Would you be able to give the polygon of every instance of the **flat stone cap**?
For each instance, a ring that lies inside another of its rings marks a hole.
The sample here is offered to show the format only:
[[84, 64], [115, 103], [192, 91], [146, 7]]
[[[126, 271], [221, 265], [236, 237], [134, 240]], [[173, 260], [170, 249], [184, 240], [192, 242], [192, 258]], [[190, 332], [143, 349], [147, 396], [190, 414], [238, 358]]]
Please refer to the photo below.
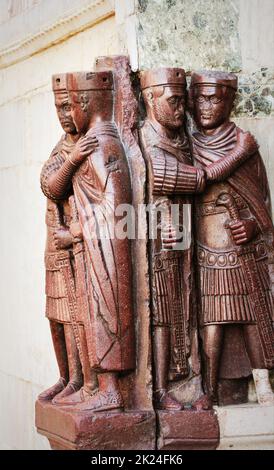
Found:
[[68, 91], [81, 91], [104, 90], [113, 90], [113, 75], [111, 71], [95, 72], [88, 72], [85, 71], [81, 72], [75, 72], [67, 74], [66, 85]]
[[238, 80], [236, 74], [220, 71], [212, 71], [202, 70], [197, 72], [192, 72], [191, 77], [191, 82], [190, 87], [198, 86], [224, 86], [237, 90]]
[[158, 68], [156, 69], [152, 69], [145, 71], [140, 71], [140, 79], [141, 89], [144, 90], [144, 89], [156, 86], [173, 85], [186, 87], [186, 82], [185, 73], [184, 69], [180, 68]]

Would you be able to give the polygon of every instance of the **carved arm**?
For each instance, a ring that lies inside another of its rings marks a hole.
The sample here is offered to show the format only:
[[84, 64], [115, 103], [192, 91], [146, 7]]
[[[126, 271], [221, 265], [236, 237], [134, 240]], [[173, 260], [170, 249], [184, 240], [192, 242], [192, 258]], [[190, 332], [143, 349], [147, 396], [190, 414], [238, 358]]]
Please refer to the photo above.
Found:
[[238, 141], [234, 149], [228, 153], [225, 157], [221, 158], [218, 162], [210, 164], [205, 170], [207, 175], [207, 180], [210, 182], [222, 181], [229, 177], [236, 169], [258, 150], [258, 145], [256, 141], [252, 135], [248, 132], [244, 132], [240, 131], [238, 135]]
[[175, 194], [183, 194], [198, 193], [203, 191], [205, 187], [206, 181], [205, 173], [203, 169], [198, 168], [185, 164], [184, 164], [174, 159], [163, 158], [165, 157], [160, 155], [152, 161], [153, 179], [153, 194], [164, 194], [168, 195]]
[[77, 167], [72, 164], [69, 160], [64, 161], [62, 157], [58, 153], [56, 155], [50, 158], [44, 165], [42, 169], [40, 181], [42, 190], [46, 197], [52, 200], [57, 201], [63, 199], [67, 196], [70, 191], [71, 185], [71, 179]]

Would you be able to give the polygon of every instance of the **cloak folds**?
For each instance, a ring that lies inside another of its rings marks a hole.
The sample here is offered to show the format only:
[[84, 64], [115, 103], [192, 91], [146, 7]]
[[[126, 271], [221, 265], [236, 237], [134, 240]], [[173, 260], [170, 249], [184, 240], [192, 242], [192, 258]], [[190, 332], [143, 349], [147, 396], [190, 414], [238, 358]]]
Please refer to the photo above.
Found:
[[128, 238], [121, 239], [114, 230], [119, 219], [114, 212], [120, 204], [131, 204], [131, 198], [130, 177], [125, 154], [115, 125], [111, 123], [97, 125], [88, 132], [95, 134], [99, 143], [98, 149], [82, 164], [73, 177], [73, 189], [79, 217], [79, 221], [83, 234], [86, 258], [86, 269], [84, 280], [89, 299], [86, 311], [83, 314], [83, 318], [91, 367], [98, 372], [109, 372], [129, 370], [135, 367], [134, 340], [134, 329], [132, 295], [131, 255], [130, 242]]

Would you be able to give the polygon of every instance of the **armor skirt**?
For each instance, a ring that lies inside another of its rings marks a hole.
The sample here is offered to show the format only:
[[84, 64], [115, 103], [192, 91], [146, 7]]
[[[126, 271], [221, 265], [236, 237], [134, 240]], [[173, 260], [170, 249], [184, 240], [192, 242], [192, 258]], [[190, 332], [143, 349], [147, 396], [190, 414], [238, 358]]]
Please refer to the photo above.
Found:
[[[198, 246], [198, 264], [201, 310], [200, 321], [201, 325], [216, 323], [256, 323], [256, 318], [248, 290], [245, 273], [236, 250], [222, 251], [213, 251], [200, 244]], [[260, 288], [264, 293], [267, 306], [271, 317], [273, 314], [273, 303], [269, 276], [267, 255], [264, 242], [258, 241], [254, 246], [254, 252], [257, 263], [258, 274], [260, 281]]]

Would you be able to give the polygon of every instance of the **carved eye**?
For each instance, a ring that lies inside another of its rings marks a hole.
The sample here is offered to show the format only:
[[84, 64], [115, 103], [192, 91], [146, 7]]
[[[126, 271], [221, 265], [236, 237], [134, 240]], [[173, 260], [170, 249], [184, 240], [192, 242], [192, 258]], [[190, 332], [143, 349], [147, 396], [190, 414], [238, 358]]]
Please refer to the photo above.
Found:
[[202, 96], [200, 96], [196, 98], [196, 100], [198, 103], [202, 103], [205, 102], [205, 98]]
[[64, 110], [67, 112], [71, 111], [71, 106], [68, 104], [67, 103], [64, 107]]
[[212, 102], [210, 103], [216, 104], [222, 101], [221, 99], [216, 97], [217, 96], [213, 96], [210, 101]]
[[170, 97], [168, 101], [170, 102], [168, 103], [175, 104], [176, 102], [176, 97], [172, 97], [171, 98]]

